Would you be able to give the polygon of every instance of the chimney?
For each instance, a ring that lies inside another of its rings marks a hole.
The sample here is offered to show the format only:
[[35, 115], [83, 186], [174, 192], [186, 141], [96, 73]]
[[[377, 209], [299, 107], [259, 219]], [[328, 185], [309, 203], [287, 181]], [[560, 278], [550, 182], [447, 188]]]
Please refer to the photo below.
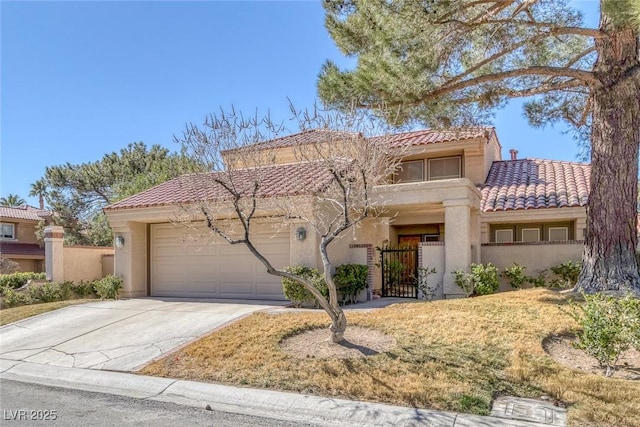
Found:
[[518, 150], [512, 149], [509, 150], [511, 156], [511, 160], [517, 160], [517, 158]]

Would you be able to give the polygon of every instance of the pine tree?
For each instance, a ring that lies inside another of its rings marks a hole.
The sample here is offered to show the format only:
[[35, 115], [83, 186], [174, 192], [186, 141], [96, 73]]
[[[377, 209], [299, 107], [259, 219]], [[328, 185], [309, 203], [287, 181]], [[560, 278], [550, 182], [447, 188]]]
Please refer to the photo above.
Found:
[[330, 105], [345, 108], [352, 106], [375, 110], [394, 123], [417, 120], [431, 127], [486, 123], [495, 109], [505, 105], [509, 98], [526, 97], [525, 112], [531, 124], [537, 126], [563, 121], [567, 122], [581, 135], [589, 138], [591, 157], [591, 182], [582, 272], [576, 289], [588, 292], [628, 289], [640, 293], [640, 277], [635, 257], [638, 154], [640, 139], [640, 0], [601, 0], [599, 28], [584, 28], [581, 15], [564, 0], [325, 0], [326, 26], [339, 48], [347, 55], [357, 57], [357, 67], [352, 70], [341, 70], [330, 61], [323, 65], [318, 84], [320, 97]]

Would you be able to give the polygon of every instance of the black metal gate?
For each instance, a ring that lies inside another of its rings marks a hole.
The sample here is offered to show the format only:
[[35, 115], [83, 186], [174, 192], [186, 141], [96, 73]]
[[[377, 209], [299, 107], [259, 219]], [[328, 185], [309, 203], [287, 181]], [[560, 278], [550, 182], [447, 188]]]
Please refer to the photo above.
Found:
[[418, 249], [388, 249], [381, 249], [382, 290], [382, 297], [388, 297], [417, 298], [418, 257]]

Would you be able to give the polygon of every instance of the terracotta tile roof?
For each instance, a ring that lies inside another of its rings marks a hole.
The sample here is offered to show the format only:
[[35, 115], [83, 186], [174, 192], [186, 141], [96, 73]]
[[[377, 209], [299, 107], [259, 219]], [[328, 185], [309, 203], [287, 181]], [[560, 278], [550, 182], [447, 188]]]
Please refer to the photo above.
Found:
[[[495, 133], [495, 129], [491, 127], [475, 127], [471, 128], [463, 128], [444, 130], [439, 130], [427, 129], [374, 137], [368, 138], [372, 142], [378, 142], [388, 144], [392, 147], [401, 147], [419, 145], [432, 144], [453, 141], [458, 141], [477, 138], [487, 138], [493, 133]], [[326, 129], [311, 129], [302, 132], [251, 145], [252, 148], [267, 149], [281, 148], [316, 143], [329, 142], [345, 138], [357, 136], [358, 134], [354, 132], [337, 131]], [[227, 150], [222, 154], [235, 151], [233, 150]]]
[[437, 130], [427, 129], [370, 138], [371, 142], [379, 142], [389, 144], [392, 148], [431, 144], [479, 138], [489, 138], [492, 133], [495, 133], [495, 129], [490, 127], [476, 127], [472, 128], [464, 128], [445, 130]]
[[16, 219], [33, 220], [38, 221], [44, 218], [51, 216], [51, 211], [46, 210], [42, 210], [26, 205], [18, 207], [0, 207], [0, 218], [5, 219]]
[[7, 256], [14, 256], [18, 255], [23, 256], [45, 256], [45, 250], [37, 244], [17, 243], [4, 242], [0, 242], [0, 255]]
[[582, 163], [534, 159], [494, 161], [487, 178], [487, 181], [481, 189], [482, 195], [481, 209], [485, 212], [511, 210], [585, 206], [588, 198], [590, 175], [590, 166]]
[[[250, 145], [252, 148], [265, 149], [272, 149], [317, 143], [329, 142], [349, 137], [353, 137], [357, 135], [357, 133], [340, 131], [325, 129], [311, 129], [305, 131]], [[223, 154], [235, 151], [235, 149], [222, 151]]]
[[[245, 194], [251, 192], [253, 183], [259, 181], [258, 197], [271, 197], [276, 196], [313, 194], [320, 190], [330, 183], [333, 178], [326, 168], [317, 162], [300, 163], [276, 165], [265, 167], [239, 170], [232, 172], [232, 180], [236, 189]], [[191, 174], [179, 177], [137, 194], [106, 207], [106, 211], [113, 210], [160, 206], [191, 202], [201, 200], [212, 200], [229, 198], [229, 194], [216, 179], [222, 179], [229, 183], [225, 173], [218, 172]]]

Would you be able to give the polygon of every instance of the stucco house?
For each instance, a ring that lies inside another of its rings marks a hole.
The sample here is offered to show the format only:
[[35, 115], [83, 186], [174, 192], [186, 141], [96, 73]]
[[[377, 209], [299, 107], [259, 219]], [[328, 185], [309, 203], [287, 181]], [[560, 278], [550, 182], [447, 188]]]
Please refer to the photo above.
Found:
[[46, 210], [41, 210], [27, 205], [16, 207], [0, 207], [0, 257], [9, 259], [19, 264], [20, 271], [31, 272], [43, 272], [45, 268], [44, 262], [45, 258], [45, 250], [41, 243], [36, 236], [36, 228], [39, 222], [51, 216], [51, 212]]
[[[401, 171], [386, 184], [373, 189], [385, 206], [385, 214], [367, 220], [354, 232], [332, 243], [329, 250], [334, 265], [357, 263], [369, 265], [370, 289], [383, 295], [414, 296], [414, 292], [386, 284], [384, 260], [376, 248], [401, 247], [411, 250], [399, 254], [402, 263], [413, 263], [413, 267], [435, 267], [437, 273], [431, 280], [441, 284], [437, 296], [448, 298], [463, 296], [463, 292], [455, 283], [452, 272], [457, 269], [467, 269], [472, 262], [490, 262], [504, 268], [515, 262], [526, 266], [529, 273], [580, 257], [586, 221], [586, 206], [589, 184], [589, 166], [581, 163], [533, 159], [519, 159], [513, 149], [508, 160], [502, 160], [502, 148], [494, 128], [473, 128], [448, 131], [423, 130], [387, 135], [383, 142], [401, 155]], [[265, 299], [284, 299], [280, 279], [267, 274], [264, 268], [243, 245], [230, 245], [223, 241], [195, 241], [185, 238], [184, 229], [171, 224], [181, 205], [188, 204], [190, 195], [183, 191], [182, 178], [177, 178], [104, 208], [116, 236], [115, 274], [124, 279], [124, 293], [129, 296], [160, 296]], [[297, 162], [291, 148], [306, 144], [321, 144], [336, 138], [336, 134], [325, 130], [310, 130], [259, 144], [258, 149], [268, 150], [272, 163], [265, 171], [265, 197], [309, 192], [325, 178], [312, 164]], [[254, 240], [276, 267], [291, 265], [319, 266], [318, 237], [299, 223], [292, 223], [288, 228], [275, 231], [266, 224], [256, 227]], [[202, 192], [215, 197], [215, 191], [203, 184]], [[223, 153], [228, 164], [234, 161], [232, 153]]]

